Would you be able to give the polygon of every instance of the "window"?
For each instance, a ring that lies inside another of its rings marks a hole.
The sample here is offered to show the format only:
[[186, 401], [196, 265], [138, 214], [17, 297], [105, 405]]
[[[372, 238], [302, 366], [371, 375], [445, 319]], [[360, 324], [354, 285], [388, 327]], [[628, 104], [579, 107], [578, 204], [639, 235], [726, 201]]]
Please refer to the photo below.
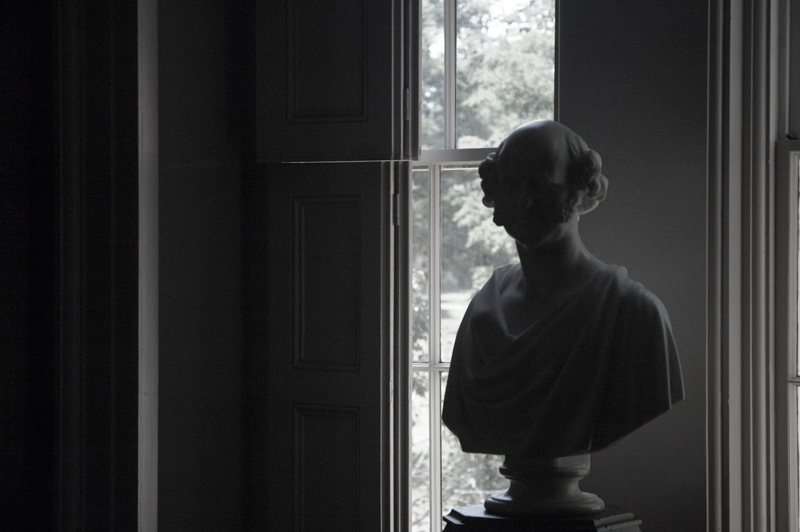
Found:
[[797, 456], [800, 449], [800, 364], [800, 291], [800, 197], [800, 141], [786, 141], [778, 143], [776, 173], [776, 306], [776, 363], [775, 372], [776, 402], [775, 406], [777, 445], [777, 473], [779, 500], [788, 501], [784, 504], [777, 504], [780, 514], [779, 530], [800, 530], [798, 485], [800, 481], [800, 461]]
[[469, 301], [497, 266], [516, 261], [514, 241], [491, 221], [491, 211], [483, 206], [477, 166], [511, 130], [531, 120], [554, 117], [555, 8], [553, 0], [423, 0], [421, 34], [421, 131], [422, 155], [413, 170], [411, 212], [411, 384], [411, 529], [415, 532], [442, 530], [442, 515], [457, 506], [482, 503], [490, 494], [505, 489], [507, 482], [498, 472], [503, 456], [463, 454], [456, 437], [441, 423], [440, 414], [454, 338]]

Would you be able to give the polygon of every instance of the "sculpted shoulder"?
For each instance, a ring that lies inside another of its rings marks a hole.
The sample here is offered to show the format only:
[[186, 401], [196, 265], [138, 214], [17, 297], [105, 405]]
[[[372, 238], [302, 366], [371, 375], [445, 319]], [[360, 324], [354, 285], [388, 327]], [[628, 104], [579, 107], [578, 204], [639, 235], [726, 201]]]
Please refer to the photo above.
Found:
[[637, 321], [652, 320], [664, 320], [669, 326], [669, 318], [666, 308], [658, 296], [649, 290], [641, 283], [630, 279], [625, 272], [625, 284], [622, 304], [622, 308], [629, 316]]

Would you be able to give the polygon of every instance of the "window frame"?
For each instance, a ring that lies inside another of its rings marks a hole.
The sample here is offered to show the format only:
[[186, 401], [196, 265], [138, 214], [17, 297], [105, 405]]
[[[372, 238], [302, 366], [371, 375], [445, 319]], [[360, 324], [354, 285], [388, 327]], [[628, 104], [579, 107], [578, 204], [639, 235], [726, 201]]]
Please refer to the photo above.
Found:
[[[484, 158], [497, 148], [481, 148], [479, 149], [465, 149], [433, 150], [421, 152], [419, 161], [412, 166], [412, 171], [424, 170], [428, 172], [428, 216], [429, 230], [428, 253], [429, 271], [428, 300], [429, 309], [428, 324], [428, 359], [424, 362], [416, 362], [409, 356], [410, 382], [416, 372], [427, 371], [428, 379], [429, 460], [430, 498], [430, 526], [432, 531], [435, 527], [434, 518], [442, 515], [442, 448], [441, 443], [442, 423], [441, 418], [442, 384], [442, 375], [450, 369], [450, 362], [442, 361], [441, 352], [441, 254], [441, 174], [443, 169], [451, 166], [477, 167]], [[413, 217], [409, 217], [409, 234], [413, 239]], [[412, 487], [409, 483], [409, 513], [413, 502], [410, 492]], [[409, 283], [409, 300], [413, 300], [411, 283]], [[408, 400], [410, 410], [412, 396], [410, 392]], [[433, 435], [440, 435], [435, 441]], [[413, 197], [409, 190], [409, 198]]]
[[[497, 151], [498, 147], [472, 148], [457, 148], [458, 137], [457, 130], [457, 8], [458, 0], [444, 0], [444, 149], [420, 150], [417, 158], [411, 166], [411, 172], [426, 168], [429, 178], [428, 183], [429, 207], [428, 218], [429, 228], [428, 256], [430, 275], [428, 294], [429, 315], [428, 320], [429, 349], [427, 362], [413, 362], [411, 354], [411, 331], [409, 326], [408, 370], [409, 374], [408, 397], [404, 400], [409, 406], [409, 458], [407, 466], [408, 486], [408, 522], [410, 528], [411, 522], [412, 495], [411, 460], [411, 384], [415, 372], [426, 371], [428, 375], [429, 454], [430, 498], [430, 525], [431, 531], [440, 529], [434, 524], [444, 515], [442, 506], [442, 487], [441, 402], [443, 397], [442, 376], [450, 368], [450, 362], [441, 361], [441, 336], [440, 332], [441, 314], [440, 256], [442, 228], [440, 215], [442, 170], [451, 167], [476, 167], [491, 153]], [[555, 11], [556, 69], [553, 76], [554, 120], [558, 119], [557, 95], [558, 91], [557, 53], [559, 0], [554, 0]], [[408, 216], [409, 248], [413, 237], [413, 217]], [[413, 203], [411, 179], [408, 186], [409, 212]], [[408, 282], [408, 300], [413, 301], [412, 285]], [[440, 435], [435, 441], [432, 435]], [[409, 322], [412, 317], [409, 307]], [[420, 120], [420, 130], [424, 123]], [[424, 94], [420, 87], [419, 94]]]
[[800, 141], [777, 141], [775, 152], [775, 258], [775, 390], [774, 411], [776, 440], [776, 508], [777, 530], [795, 532], [800, 530], [798, 511], [798, 438], [798, 407], [797, 398], [800, 393], [800, 376], [798, 372], [798, 320], [800, 303], [798, 289], [799, 262], [798, 247], [800, 212], [799, 206], [800, 194], [798, 183], [800, 179]]

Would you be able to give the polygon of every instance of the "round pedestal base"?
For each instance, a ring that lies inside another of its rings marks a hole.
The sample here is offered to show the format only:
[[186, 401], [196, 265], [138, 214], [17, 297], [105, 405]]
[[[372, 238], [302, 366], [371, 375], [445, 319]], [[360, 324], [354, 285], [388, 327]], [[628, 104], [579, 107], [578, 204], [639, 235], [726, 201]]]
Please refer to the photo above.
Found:
[[596, 495], [580, 491], [579, 481], [588, 474], [590, 467], [590, 456], [586, 454], [552, 459], [519, 459], [507, 457], [499, 471], [512, 482], [509, 488], [505, 493], [493, 495], [485, 501], [484, 506], [487, 512], [497, 515], [510, 516], [552, 516], [585, 515], [601, 512], [605, 507], [605, 503]]

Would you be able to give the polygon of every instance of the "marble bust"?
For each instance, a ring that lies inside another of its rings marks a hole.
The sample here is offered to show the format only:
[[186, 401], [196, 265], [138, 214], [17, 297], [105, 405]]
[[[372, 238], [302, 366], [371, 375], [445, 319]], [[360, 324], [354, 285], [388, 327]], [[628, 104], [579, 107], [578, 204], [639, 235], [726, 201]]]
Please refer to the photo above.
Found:
[[534, 121], [517, 129], [479, 166], [485, 205], [494, 209], [493, 221], [516, 240], [521, 263], [499, 267], [471, 302], [457, 334], [441, 419], [459, 439], [464, 452], [506, 455], [502, 473], [512, 480], [509, 491], [486, 500], [487, 511], [510, 515], [546, 513], [590, 513], [602, 510], [605, 504], [597, 496], [581, 492], [576, 482], [589, 471], [589, 453], [601, 450], [670, 409], [684, 395], [680, 365], [667, 311], [656, 296], [628, 277], [625, 268], [605, 264], [592, 255], [581, 240], [578, 229], [579, 218], [603, 201], [608, 185], [599, 155], [568, 127], [553, 121]]

